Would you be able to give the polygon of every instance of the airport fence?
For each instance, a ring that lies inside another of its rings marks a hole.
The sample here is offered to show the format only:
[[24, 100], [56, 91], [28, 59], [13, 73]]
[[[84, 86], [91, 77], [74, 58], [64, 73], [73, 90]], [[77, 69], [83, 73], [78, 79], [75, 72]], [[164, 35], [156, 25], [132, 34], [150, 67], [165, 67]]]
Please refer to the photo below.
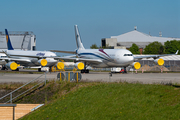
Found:
[[180, 61], [176, 60], [167, 60], [163, 62], [165, 62], [163, 66], [159, 66], [155, 64], [153, 60], [139, 60], [136, 62], [140, 62], [141, 66], [142, 67], [138, 70], [141, 71], [143, 67], [145, 71], [159, 71], [162, 67], [163, 71], [172, 71], [177, 72], [175, 71], [180, 71]]

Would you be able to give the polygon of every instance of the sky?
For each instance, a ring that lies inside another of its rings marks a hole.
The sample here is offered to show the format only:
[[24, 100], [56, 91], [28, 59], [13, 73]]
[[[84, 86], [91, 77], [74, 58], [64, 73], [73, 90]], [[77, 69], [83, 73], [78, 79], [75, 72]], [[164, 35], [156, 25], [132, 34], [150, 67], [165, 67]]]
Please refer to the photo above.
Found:
[[109, 38], [112, 36], [116, 36], [134, 30], [134, 26], [137, 26], [137, 30], [144, 33], [149, 34], [149, 31], [152, 36], [159, 36], [159, 32], [161, 31], [163, 37], [173, 37], [180, 38], [180, 10], [179, 8], [180, 4], [180, 0], [3, 0], [0, 4], [0, 9], [1, 13], [0, 18], [0, 31], [4, 31], [4, 29], [8, 29], [8, 31], [32, 31], [36, 36], [36, 50], [57, 50], [74, 51], [76, 48], [75, 36], [74, 29], [74, 25], [78, 25], [79, 30], [81, 37], [83, 43], [85, 48], [89, 48], [93, 44], [100, 46], [102, 38]]

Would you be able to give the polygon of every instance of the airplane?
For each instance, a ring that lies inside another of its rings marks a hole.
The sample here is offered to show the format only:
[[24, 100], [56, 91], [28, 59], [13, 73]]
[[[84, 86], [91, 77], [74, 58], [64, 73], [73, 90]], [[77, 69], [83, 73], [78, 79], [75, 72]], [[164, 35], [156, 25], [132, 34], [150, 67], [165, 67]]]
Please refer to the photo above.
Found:
[[[89, 73], [89, 70], [85, 68], [87, 68], [87, 66], [89, 66], [97, 68], [103, 68], [120, 67], [124, 67], [124, 70], [126, 74], [126, 67], [131, 66], [132, 66], [136, 69], [138, 69], [142, 66], [141, 65], [139, 62], [135, 62], [135, 59], [150, 58], [154, 58], [154, 62], [159, 65], [163, 65], [164, 64], [164, 60], [161, 58], [158, 57], [173, 55], [175, 54], [154, 55], [143, 56], [139, 56], [135, 57], [129, 50], [125, 49], [85, 49], [82, 42], [77, 25], [75, 25], [75, 35], [77, 47], [78, 48], [74, 51], [65, 51], [55, 50], [51, 50], [49, 51], [55, 52], [68, 53], [72, 54], [76, 54], [76, 58], [68, 58], [58, 57], [54, 57], [52, 58], [59, 59], [74, 60], [75, 63], [83, 62], [84, 64], [84, 69], [81, 70], [81, 73]], [[175, 56], [178, 52], [178, 49], [177, 52], [176, 51]]]
[[[41, 71], [41, 67], [50, 67], [55, 66], [59, 69], [63, 69], [64, 68], [64, 64], [58, 60], [56, 60], [53, 58], [46, 58], [49, 57], [56, 57], [56, 54], [52, 52], [48, 51], [30, 51], [18, 50], [14, 50], [14, 48], [12, 46], [9, 35], [7, 29], [5, 29], [6, 37], [7, 44], [8, 50], [3, 51], [4, 55], [5, 53], [7, 57], [1, 57], [0, 60], [6, 61], [8, 63], [1, 69], [4, 70], [6, 69], [4, 67], [10, 68], [12, 70], [20, 71], [19, 70], [18, 64], [25, 67], [31, 67], [40, 66], [40, 68], [38, 68], [38, 71]], [[44, 57], [45, 56], [47, 57]]]

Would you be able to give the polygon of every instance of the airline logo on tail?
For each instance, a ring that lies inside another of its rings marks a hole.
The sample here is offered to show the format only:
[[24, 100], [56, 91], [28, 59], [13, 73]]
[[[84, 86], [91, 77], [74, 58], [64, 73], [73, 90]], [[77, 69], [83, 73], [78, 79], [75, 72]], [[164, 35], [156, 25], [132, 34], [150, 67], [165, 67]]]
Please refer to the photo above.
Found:
[[5, 29], [6, 37], [6, 39], [8, 50], [14, 50], [11, 43], [7, 29]]

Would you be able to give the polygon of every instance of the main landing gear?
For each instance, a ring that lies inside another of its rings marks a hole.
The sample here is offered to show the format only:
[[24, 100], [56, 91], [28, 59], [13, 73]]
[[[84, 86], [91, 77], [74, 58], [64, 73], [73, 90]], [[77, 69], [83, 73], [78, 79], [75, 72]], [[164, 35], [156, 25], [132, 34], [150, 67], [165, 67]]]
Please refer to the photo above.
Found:
[[7, 68], [3, 65], [1, 69], [2, 70], [7, 70]]
[[81, 73], [89, 73], [89, 70], [88, 69], [85, 69], [81, 70]]
[[86, 64], [85, 62], [85, 66], [83, 70], [81, 70], [81, 73], [89, 73], [89, 71], [90, 70], [86, 69]]
[[38, 68], [38, 72], [41, 72], [41, 68]]

